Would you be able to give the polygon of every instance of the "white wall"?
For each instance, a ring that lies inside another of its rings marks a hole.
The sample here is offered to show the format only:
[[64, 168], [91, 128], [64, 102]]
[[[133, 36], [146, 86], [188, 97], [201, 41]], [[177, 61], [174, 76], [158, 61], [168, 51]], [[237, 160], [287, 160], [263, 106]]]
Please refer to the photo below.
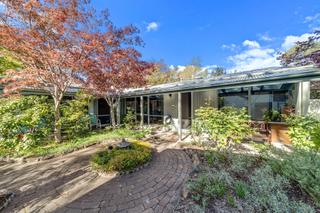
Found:
[[301, 115], [305, 115], [309, 112], [310, 96], [310, 82], [302, 82], [298, 83], [298, 92], [296, 108], [297, 114]]

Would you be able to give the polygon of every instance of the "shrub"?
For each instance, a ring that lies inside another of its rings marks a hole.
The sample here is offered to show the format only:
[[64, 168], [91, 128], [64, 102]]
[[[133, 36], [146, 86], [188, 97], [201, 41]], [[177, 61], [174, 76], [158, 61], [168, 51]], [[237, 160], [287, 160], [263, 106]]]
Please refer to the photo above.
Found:
[[124, 171], [132, 170], [132, 169], [145, 163], [151, 159], [152, 154], [150, 144], [145, 142], [135, 141], [131, 144], [130, 148], [126, 149], [115, 148], [111, 150], [104, 151], [96, 154], [91, 158], [91, 164], [93, 169], [105, 172]]
[[71, 138], [75, 138], [77, 136], [86, 134], [89, 130], [89, 126], [90, 118], [88, 114], [88, 111], [87, 107], [91, 98], [92, 97], [85, 94], [80, 92], [81, 93], [77, 93], [74, 99], [70, 100], [63, 104], [61, 108], [62, 110], [62, 118], [61, 116], [62, 129], [69, 139]]
[[[223, 149], [228, 148], [236, 144], [242, 142], [246, 138], [250, 137], [253, 131], [252, 130], [249, 123], [249, 117], [247, 113], [246, 109], [239, 109], [231, 107], [225, 107], [220, 110], [212, 107], [203, 107], [196, 110], [194, 122], [192, 126], [192, 132], [195, 137], [200, 137], [200, 145], [213, 148]], [[207, 137], [208, 141], [206, 141], [204, 137]]]
[[53, 116], [52, 104], [50, 104], [50, 100], [44, 96], [24, 96], [22, 97], [17, 97], [5, 98], [1, 99], [0, 108], [0, 145], [7, 149], [25, 149], [40, 143], [40, 141], [46, 138], [52, 132]]
[[127, 111], [127, 113], [123, 119], [123, 122], [125, 126], [125, 128], [130, 129], [134, 129], [136, 125], [136, 118], [132, 110], [130, 109], [132, 108], [128, 108]]
[[313, 149], [319, 149], [320, 147], [320, 121], [315, 118], [311, 116], [305, 116], [290, 115], [286, 120], [289, 126], [288, 133], [293, 145], [297, 148], [300, 149], [308, 150]]

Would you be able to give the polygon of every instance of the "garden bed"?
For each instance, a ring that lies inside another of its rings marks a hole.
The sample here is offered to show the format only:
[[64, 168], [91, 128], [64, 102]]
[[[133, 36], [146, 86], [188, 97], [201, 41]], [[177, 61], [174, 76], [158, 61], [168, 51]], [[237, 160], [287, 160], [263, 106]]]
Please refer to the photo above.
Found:
[[145, 136], [146, 132], [139, 130], [115, 129], [117, 130], [103, 130], [92, 132], [88, 135], [83, 137], [79, 137], [72, 140], [66, 141], [62, 143], [49, 142], [45, 142], [37, 145], [28, 149], [20, 150], [15, 150], [3, 149], [2, 150], [0, 146], [0, 160], [8, 162], [37, 160], [45, 160], [85, 148], [99, 143], [108, 142], [113, 140], [117, 140], [121, 138], [139, 139]]
[[152, 157], [152, 151], [151, 146], [148, 142], [139, 141], [133, 140], [135, 141], [130, 141], [131, 145], [126, 148], [120, 148], [116, 146], [109, 147], [108, 149], [98, 153], [94, 155], [91, 159], [91, 165], [93, 170], [102, 173], [112, 173], [116, 172], [119, 174], [121, 174], [134, 171], [142, 167], [150, 161]]
[[[239, 153], [196, 150], [189, 150], [186, 152], [194, 159], [198, 159], [198, 166], [194, 167], [189, 180], [185, 185], [182, 191], [182, 199], [176, 209], [176, 212], [320, 212], [319, 203], [317, 205], [317, 197], [319, 194], [317, 183], [318, 176], [309, 179], [303, 183], [299, 178], [289, 175], [291, 170], [299, 167], [292, 165], [265, 156], [271, 156], [270, 152], [254, 155], [243, 152]], [[317, 169], [318, 161], [316, 161], [308, 173], [313, 174]], [[308, 170], [308, 162], [305, 162], [305, 169]], [[312, 190], [307, 192], [305, 188], [312, 188]], [[278, 155], [274, 151], [273, 156]], [[284, 158], [283, 161], [290, 161]], [[310, 193], [315, 195], [311, 197]], [[301, 170], [302, 173], [306, 172]]]

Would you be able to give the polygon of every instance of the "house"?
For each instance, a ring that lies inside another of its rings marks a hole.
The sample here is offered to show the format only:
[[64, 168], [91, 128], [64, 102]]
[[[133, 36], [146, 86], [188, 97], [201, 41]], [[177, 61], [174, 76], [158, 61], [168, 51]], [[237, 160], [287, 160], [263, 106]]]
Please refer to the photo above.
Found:
[[[281, 113], [294, 112], [299, 115], [304, 115], [311, 113], [315, 116], [320, 116], [320, 69], [313, 66], [303, 66], [305, 67], [272, 68], [268, 68], [224, 75], [208, 79], [197, 79], [127, 90], [123, 95], [117, 110], [117, 120], [126, 115], [128, 109], [132, 110], [141, 125], [158, 124], [165, 124], [170, 126], [173, 130], [178, 132], [180, 140], [182, 136], [183, 131], [189, 129], [195, 116], [195, 110], [203, 106], [210, 106], [218, 108], [229, 106], [243, 108], [247, 109], [253, 124], [261, 129], [265, 128], [264, 116], [267, 112], [272, 110]], [[95, 99], [89, 105], [89, 112], [96, 115], [100, 120], [102, 125], [109, 125], [111, 120], [110, 109], [107, 103], [104, 99]], [[271, 140], [275, 142], [288, 142], [285, 123], [280, 120], [275, 120], [270, 123], [274, 130], [271, 135]], [[25, 90], [22, 94], [35, 94], [44, 95], [48, 93], [40, 90]], [[80, 89], [77, 87], [72, 87], [67, 90], [66, 98], [71, 97]], [[3, 91], [0, 85], [0, 94]]]
[[[181, 139], [183, 130], [190, 127], [195, 114], [195, 110], [203, 106], [210, 106], [220, 108], [225, 106], [244, 107], [246, 108], [254, 124], [261, 127], [265, 124], [264, 119], [265, 113], [271, 110], [281, 113], [285, 113], [290, 110], [300, 115], [304, 115], [308, 113], [320, 114], [320, 69], [313, 66], [303, 66], [305, 67], [273, 68], [268, 68], [224, 75], [208, 79], [197, 79], [127, 90], [121, 99], [120, 105], [117, 110], [117, 116], [118, 120], [127, 113], [129, 107], [133, 112], [137, 119], [142, 124], [168, 124], [179, 133], [180, 140]], [[90, 104], [89, 111], [97, 115], [103, 125], [110, 122], [110, 116], [108, 104], [102, 99], [97, 99]], [[280, 119], [269, 123], [276, 128], [276, 132], [272, 133], [272, 141], [287, 142], [282, 133], [286, 131], [286, 127]]]

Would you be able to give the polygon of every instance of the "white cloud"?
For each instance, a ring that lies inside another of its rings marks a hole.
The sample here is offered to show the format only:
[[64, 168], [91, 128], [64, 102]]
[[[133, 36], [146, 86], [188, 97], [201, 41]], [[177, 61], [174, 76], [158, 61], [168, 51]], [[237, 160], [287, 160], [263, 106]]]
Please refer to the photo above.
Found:
[[320, 13], [317, 13], [317, 14], [310, 16], [305, 17], [304, 23], [307, 23], [309, 28], [314, 31], [317, 30], [319, 30], [320, 28]]
[[187, 66], [179, 65], [174, 66], [176, 65], [171, 65], [170, 64], [169, 69], [174, 70], [178, 71], [176, 72], [180, 72], [184, 71], [184, 70], [186, 67]]
[[268, 35], [270, 34], [267, 33], [263, 33], [265, 34], [260, 34], [258, 35], [260, 40], [265, 41], [273, 41], [273, 38]]
[[318, 13], [312, 16], [309, 16], [305, 17], [305, 23], [307, 23], [313, 21], [314, 21], [320, 18], [320, 13]]
[[297, 43], [295, 42], [302, 41], [307, 41], [309, 37], [313, 35], [314, 34], [306, 33], [304, 34], [303, 34], [299, 36], [289, 35], [285, 37], [284, 41], [281, 46], [282, 50], [285, 51], [289, 49], [295, 45]]
[[250, 48], [260, 48], [260, 44], [256, 41], [246, 40], [241, 44], [244, 46]]
[[235, 51], [237, 49], [237, 45], [233, 44], [227, 45], [228, 44], [224, 44], [220, 47], [223, 49], [232, 50], [230, 51]]
[[152, 22], [148, 23], [148, 24], [146, 28], [148, 32], [153, 31], [157, 31], [159, 27], [159, 24], [156, 22]]
[[275, 49], [269, 48], [265, 48], [261, 47], [259, 43], [256, 41], [245, 40], [242, 44], [246, 48], [239, 53], [235, 55], [228, 57], [228, 60], [232, 62], [233, 66], [229, 69], [228, 68], [228, 72], [238, 72], [243, 71], [263, 68], [268, 67], [280, 66], [280, 63], [278, 59], [277, 61], [277, 54]]

